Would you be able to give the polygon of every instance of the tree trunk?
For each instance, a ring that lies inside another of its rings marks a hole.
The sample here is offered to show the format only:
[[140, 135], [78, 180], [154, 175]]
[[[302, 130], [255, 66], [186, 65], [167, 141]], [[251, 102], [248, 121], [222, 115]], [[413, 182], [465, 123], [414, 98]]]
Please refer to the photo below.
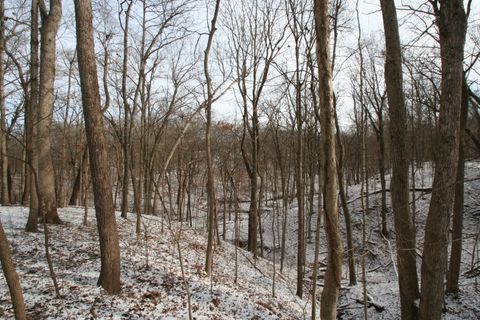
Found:
[[129, 152], [129, 145], [130, 141], [129, 132], [129, 120], [130, 106], [128, 101], [129, 97], [127, 90], [128, 64], [128, 38], [130, 14], [133, 3], [133, 1], [128, 1], [127, 8], [125, 12], [125, 19], [123, 33], [123, 52], [122, 75], [122, 101], [124, 105], [124, 119], [122, 137], [123, 167], [123, 172], [121, 206], [121, 217], [126, 219], [129, 206], [128, 202], [129, 194], [129, 175], [130, 171]]
[[7, 180], [8, 200], [10, 204], [15, 203], [16, 203], [16, 198], [14, 188], [14, 178], [13, 176], [14, 174], [10, 165], [8, 165], [7, 170]]
[[3, 60], [5, 43], [5, 32], [4, 1], [0, 0], [0, 166], [1, 202], [3, 206], [10, 205], [9, 197], [8, 180], [7, 182], [8, 172], [7, 143], [5, 99], [4, 92], [4, 58]]
[[250, 180], [250, 200], [251, 198], [249, 210], [248, 233], [248, 251], [252, 252], [256, 257], [257, 246], [258, 224], [258, 180], [258, 176], [255, 174]]
[[280, 145], [278, 134], [278, 128], [275, 128], [274, 139], [276, 160], [277, 160], [280, 171], [281, 191], [282, 202], [281, 219], [281, 230], [282, 228], [280, 239], [280, 272], [283, 273], [283, 269], [285, 260], [286, 238], [287, 220], [288, 201], [287, 188], [285, 164], [284, 164], [282, 152]]
[[88, 161], [88, 146], [84, 146], [86, 147], [82, 153], [82, 159], [81, 157], [79, 166], [72, 190], [72, 193], [70, 198], [69, 203], [70, 206], [74, 206], [79, 205], [79, 201], [78, 200], [80, 193], [81, 189], [82, 173], [84, 171], [84, 167]]
[[56, 37], [62, 13], [62, 5], [61, 0], [50, 0], [49, 13], [44, 7], [43, 0], [40, 3], [42, 23], [41, 32], [39, 99], [37, 114], [37, 133], [36, 150], [38, 157], [38, 166], [37, 170], [38, 180], [38, 192], [40, 216], [45, 218], [47, 223], [61, 223], [57, 210], [56, 204], [55, 181], [55, 174], [51, 154], [51, 143], [50, 132], [53, 117], [54, 95], [55, 66], [56, 60]]
[[379, 169], [381, 184], [381, 228], [380, 232], [384, 237], [388, 237], [387, 218], [387, 210], [388, 212], [387, 206], [386, 187], [385, 170], [386, 172], [385, 163], [385, 141], [382, 115], [380, 112], [379, 117], [379, 140], [380, 148]]
[[462, 244], [463, 214], [464, 210], [464, 170], [465, 166], [464, 137], [464, 132], [466, 125], [468, 113], [468, 94], [466, 80], [464, 77], [463, 81], [462, 92], [462, 102], [460, 123], [459, 136], [459, 150], [457, 168], [457, 175], [455, 187], [455, 194], [453, 210], [452, 229], [452, 241], [449, 266], [448, 270], [446, 290], [447, 293], [457, 293], [459, 289], [458, 283], [460, 272]]
[[419, 296], [416, 263], [415, 229], [409, 207], [409, 189], [407, 148], [405, 134], [407, 130], [407, 113], [404, 99], [401, 54], [400, 42], [395, 4], [393, 0], [382, 0], [381, 3], [385, 33], [386, 52], [385, 75], [389, 106], [390, 122], [391, 156], [393, 176], [391, 182], [391, 192], [396, 238], [397, 256], [401, 310], [402, 319], [414, 319], [418, 316], [414, 302]]
[[262, 174], [259, 175], [260, 181], [259, 193], [258, 202], [258, 217], [257, 215], [258, 223], [258, 227], [260, 239], [260, 256], [264, 258], [264, 245], [263, 232], [264, 228], [262, 226], [262, 199], [264, 198], [265, 182], [264, 178]]
[[438, 141], [434, 158], [435, 170], [433, 181], [431, 200], [426, 224], [422, 264], [421, 269], [422, 279], [421, 283], [420, 316], [422, 320], [431, 320], [440, 319], [443, 306], [444, 292], [444, 282], [447, 263], [448, 234], [450, 215], [453, 205], [458, 157], [460, 117], [462, 94], [463, 70], [463, 50], [465, 41], [466, 25], [466, 17], [462, 0], [440, 0], [440, 9], [437, 2], [432, 2], [434, 9], [440, 37], [440, 50], [442, 61], [442, 77], [439, 120], [438, 129]]
[[315, 25], [317, 45], [316, 49], [318, 66], [319, 80], [319, 99], [321, 131], [321, 186], [323, 191], [325, 222], [325, 228], [328, 254], [327, 255], [327, 268], [325, 276], [325, 283], [321, 298], [321, 319], [327, 319], [331, 320], [336, 319], [338, 298], [341, 280], [342, 260], [342, 248], [339, 225], [337, 201], [337, 181], [335, 147], [335, 133], [332, 77], [329, 42], [329, 37], [328, 0], [315, 0], [314, 5]]
[[26, 141], [27, 159], [29, 166], [29, 176], [30, 192], [29, 196], [30, 200], [29, 207], [29, 214], [25, 230], [27, 232], [38, 232], [38, 195], [35, 180], [37, 164], [37, 155], [35, 151], [36, 139], [36, 110], [38, 106], [38, 89], [39, 91], [38, 81], [38, 4], [37, 0], [32, 0], [31, 7], [31, 25], [30, 54], [30, 92], [27, 105], [26, 103], [26, 113], [25, 117], [27, 137]]
[[66, 200], [66, 190], [65, 184], [66, 180], [66, 172], [67, 140], [67, 133], [69, 129], [68, 119], [69, 119], [70, 106], [72, 86], [73, 75], [76, 55], [76, 51], [68, 60], [69, 65], [68, 69], [67, 92], [66, 102], [63, 125], [62, 130], [62, 136], [61, 161], [58, 187], [57, 190], [57, 207], [64, 207]]
[[356, 285], [356, 273], [354, 253], [353, 236], [351, 222], [350, 212], [348, 207], [344, 184], [343, 169], [343, 164], [344, 150], [342, 142], [340, 136], [340, 130], [338, 122], [336, 107], [335, 109], [336, 142], [338, 147], [339, 152], [339, 156], [337, 162], [337, 173], [339, 189], [340, 200], [345, 221], [346, 234], [347, 242], [347, 251], [349, 271], [349, 283], [351, 286]]
[[302, 92], [302, 83], [300, 79], [300, 67], [299, 63], [300, 53], [300, 44], [299, 35], [295, 34], [295, 58], [296, 62], [295, 81], [295, 119], [297, 128], [296, 137], [296, 163], [295, 172], [296, 192], [298, 209], [297, 210], [298, 227], [297, 238], [297, 286], [296, 293], [301, 299], [303, 294], [303, 281], [306, 257], [305, 230], [305, 215], [304, 211], [305, 206], [304, 187], [304, 149], [303, 128], [302, 101], [301, 90]]
[[204, 53], [204, 73], [206, 78], [207, 88], [206, 115], [207, 122], [206, 125], [206, 133], [207, 165], [207, 190], [208, 230], [208, 240], [206, 254], [205, 270], [207, 275], [211, 275], [213, 262], [213, 257], [214, 235], [216, 223], [215, 192], [214, 186], [213, 163], [211, 147], [211, 121], [212, 113], [213, 93], [212, 80], [209, 71], [209, 55], [213, 40], [214, 34], [216, 30], [216, 25], [220, 4], [220, 0], [216, 0], [215, 4], [215, 8], [208, 37], [207, 46]]
[[14, 310], [15, 318], [17, 320], [21, 320], [26, 319], [25, 305], [22, 291], [19, 280], [10, 252], [8, 244], [7, 238], [4, 231], [3, 226], [0, 221], [0, 259], [3, 271], [7, 284], [9, 288], [11, 298]]
[[[23, 158], [25, 162], [23, 166], [24, 167], [23, 172], [23, 189], [21, 199], [20, 201], [22, 205], [26, 207], [29, 206], [30, 196], [30, 173], [31, 171], [29, 166], [30, 164], [27, 148], [26, 146]], [[28, 121], [29, 116], [27, 111], [29, 107], [28, 108], [29, 101], [26, 101], [25, 106], [25, 118], [24, 123], [25, 133], [25, 146], [30, 143], [26, 140], [30, 139], [30, 135], [28, 127]], [[28, 95], [26, 99], [29, 99]]]
[[102, 117], [94, 46], [91, 2], [87, 0], [75, 0], [76, 31], [79, 69], [87, 141], [89, 149], [90, 167], [93, 185], [94, 198], [101, 253], [101, 269], [98, 282], [109, 294], [116, 294], [120, 292], [120, 255], [118, 235], [112, 196], [112, 189], [108, 156]]

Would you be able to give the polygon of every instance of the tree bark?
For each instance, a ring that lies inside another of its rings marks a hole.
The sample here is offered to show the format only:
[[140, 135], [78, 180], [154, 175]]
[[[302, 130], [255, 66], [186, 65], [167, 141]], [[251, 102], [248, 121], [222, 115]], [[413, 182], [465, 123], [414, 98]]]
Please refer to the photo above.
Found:
[[3, 226], [0, 221], [0, 259], [2, 267], [10, 293], [11, 298], [14, 310], [15, 318], [17, 320], [21, 320], [26, 319], [25, 305], [22, 291], [19, 280], [10, 252], [8, 244], [7, 238], [4, 231]]
[[130, 165], [129, 156], [130, 132], [129, 128], [130, 124], [129, 117], [130, 109], [129, 98], [127, 90], [128, 64], [128, 38], [130, 14], [133, 3], [133, 1], [128, 1], [127, 8], [125, 12], [125, 24], [123, 28], [124, 33], [123, 46], [122, 81], [122, 99], [124, 106], [124, 119], [122, 137], [123, 165], [123, 172], [121, 206], [121, 217], [126, 219], [129, 206], [128, 202], [129, 194], [129, 183]]
[[26, 105], [26, 113], [25, 117], [27, 137], [26, 142], [27, 156], [27, 160], [29, 164], [29, 176], [30, 192], [29, 196], [30, 200], [29, 205], [29, 214], [25, 230], [27, 232], [38, 232], [38, 217], [39, 213], [38, 202], [38, 196], [35, 179], [38, 158], [35, 151], [36, 139], [36, 119], [37, 113], [39, 89], [38, 76], [38, 47], [39, 43], [38, 38], [38, 4], [37, 0], [32, 0], [31, 7], [31, 28], [30, 51], [30, 92], [28, 102]]
[[353, 235], [352, 228], [350, 212], [348, 207], [344, 184], [343, 170], [344, 156], [344, 148], [340, 136], [340, 130], [338, 122], [336, 108], [335, 109], [336, 142], [338, 147], [339, 153], [337, 164], [337, 174], [339, 189], [340, 200], [345, 221], [346, 234], [347, 244], [347, 250], [349, 273], [349, 285], [353, 286], [357, 284], [356, 275], [356, 271], [354, 253]]
[[211, 119], [212, 115], [213, 93], [212, 80], [209, 71], [209, 55], [213, 40], [214, 34], [216, 30], [216, 24], [220, 6], [220, 0], [216, 0], [214, 14], [212, 19], [208, 37], [207, 46], [204, 53], [204, 73], [206, 78], [207, 88], [206, 115], [207, 122], [206, 125], [206, 133], [207, 165], [207, 193], [208, 227], [208, 240], [206, 254], [205, 270], [207, 275], [211, 275], [213, 262], [214, 233], [216, 228], [216, 216], [215, 195], [213, 169], [213, 163], [211, 147]]
[[401, 310], [402, 319], [414, 319], [418, 316], [414, 302], [419, 296], [416, 263], [416, 245], [415, 229], [409, 207], [409, 181], [408, 176], [409, 172], [405, 132], [407, 132], [407, 113], [404, 98], [400, 40], [398, 28], [398, 23], [394, 0], [382, 0], [381, 3], [385, 33], [386, 54], [385, 69], [385, 76], [389, 106], [392, 172], [391, 189], [392, 204], [396, 237], [397, 256]]
[[453, 205], [458, 156], [460, 117], [462, 94], [463, 70], [463, 53], [466, 29], [466, 17], [462, 0], [441, 0], [431, 2], [434, 8], [440, 39], [440, 49], [442, 64], [442, 76], [439, 119], [438, 128], [438, 141], [434, 158], [435, 171], [433, 180], [431, 200], [426, 224], [422, 264], [421, 269], [422, 278], [421, 285], [420, 310], [420, 319], [425, 320], [441, 319], [444, 295], [444, 282], [447, 265], [448, 232], [450, 216]]
[[4, 58], [3, 60], [5, 43], [5, 22], [4, 1], [2, 0], [0, 2], [0, 157], [1, 157], [0, 161], [1, 201], [2, 205], [5, 206], [10, 204], [8, 183], [8, 169], [7, 146], [6, 117], [6, 111], [4, 91]]
[[464, 132], [466, 125], [468, 114], [468, 95], [466, 79], [464, 77], [462, 88], [462, 102], [460, 123], [459, 136], [459, 150], [457, 168], [457, 175], [455, 187], [455, 194], [453, 210], [452, 229], [452, 240], [450, 258], [447, 278], [446, 293], [457, 293], [459, 289], [458, 283], [460, 272], [461, 261], [462, 243], [463, 217], [464, 207], [464, 170], [465, 166], [464, 137]]
[[381, 184], [381, 190], [382, 188], [381, 197], [381, 233], [384, 237], [388, 237], [387, 218], [387, 213], [388, 211], [387, 206], [386, 187], [385, 170], [386, 172], [385, 163], [385, 144], [384, 127], [383, 122], [382, 111], [380, 111], [379, 115], [379, 146], [380, 150], [379, 161], [379, 169]]
[[295, 119], [297, 128], [296, 137], [296, 159], [295, 176], [297, 203], [298, 207], [297, 212], [298, 225], [297, 240], [297, 287], [296, 294], [302, 299], [303, 291], [304, 273], [306, 257], [305, 230], [305, 221], [304, 204], [305, 200], [304, 175], [304, 148], [303, 125], [302, 98], [301, 94], [302, 88], [302, 83], [300, 77], [300, 42], [298, 34], [294, 34], [295, 40], [295, 59], [296, 63], [295, 78]]
[[325, 229], [327, 241], [327, 268], [325, 276], [325, 283], [321, 298], [321, 319], [336, 319], [338, 298], [341, 280], [342, 260], [342, 246], [340, 234], [338, 212], [338, 202], [335, 145], [335, 131], [333, 97], [333, 88], [330, 56], [329, 37], [328, 0], [315, 0], [314, 5], [315, 25], [317, 45], [316, 49], [318, 66], [319, 80], [319, 97], [321, 132], [321, 186], [323, 191], [325, 222]]
[[101, 109], [93, 34], [91, 1], [87, 0], [74, 0], [75, 8], [77, 43], [79, 70], [86, 132], [89, 151], [90, 169], [92, 178], [97, 225], [99, 235], [101, 256], [101, 269], [98, 282], [109, 294], [116, 294], [121, 291], [120, 282], [120, 255], [118, 235], [112, 195], [112, 188], [106, 142]]
[[43, 0], [39, 1], [42, 22], [41, 33], [40, 66], [39, 99], [37, 114], [37, 133], [36, 150], [38, 157], [38, 165], [37, 169], [38, 181], [38, 192], [40, 216], [45, 218], [47, 222], [56, 224], [61, 223], [57, 210], [56, 204], [55, 181], [55, 174], [51, 154], [51, 141], [50, 134], [53, 116], [54, 94], [55, 67], [56, 57], [56, 37], [62, 13], [62, 5], [61, 0], [50, 0], [49, 12], [47, 12]]
[[85, 147], [82, 153], [82, 157], [80, 160], [79, 167], [77, 172], [72, 190], [72, 193], [70, 198], [69, 203], [70, 206], [74, 206], [79, 205], [79, 197], [81, 189], [82, 173], [84, 171], [84, 167], [87, 162], [88, 156], [88, 146], [85, 146]]

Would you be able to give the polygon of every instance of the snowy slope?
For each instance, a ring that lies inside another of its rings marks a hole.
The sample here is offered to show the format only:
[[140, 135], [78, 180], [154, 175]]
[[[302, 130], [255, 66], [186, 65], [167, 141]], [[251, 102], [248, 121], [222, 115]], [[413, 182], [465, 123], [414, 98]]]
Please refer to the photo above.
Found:
[[[235, 247], [230, 244], [234, 237], [232, 220], [227, 222], [227, 242], [215, 249], [213, 278], [206, 277], [203, 271], [206, 242], [203, 225], [206, 218], [200, 214], [193, 225], [200, 229], [194, 230], [182, 225], [183, 231], [179, 232], [180, 225], [169, 227], [156, 217], [145, 217], [142, 236], [136, 239], [134, 221], [118, 218], [121, 242], [122, 266], [122, 294], [118, 296], [107, 296], [96, 285], [99, 269], [99, 250], [93, 209], [89, 211], [89, 227], [82, 226], [83, 208], [69, 208], [61, 210], [61, 216], [67, 223], [63, 226], [50, 226], [52, 253], [63, 299], [56, 299], [48, 274], [43, 245], [43, 234], [27, 234], [23, 232], [28, 210], [20, 207], [0, 207], [0, 216], [10, 242], [24, 292], [29, 314], [34, 319], [188, 319], [186, 284], [190, 290], [193, 318], [198, 319], [302, 319], [311, 317], [309, 298], [300, 301], [295, 295], [297, 228], [296, 214], [297, 205], [294, 199], [289, 208], [286, 242], [286, 269], [279, 275], [279, 234], [273, 244], [272, 229], [279, 231], [277, 216], [272, 227], [272, 200], [263, 206], [262, 221], [265, 259], [273, 260], [273, 247], [276, 253], [276, 275], [275, 298], [272, 294], [273, 265], [269, 260], [253, 258], [250, 254], [238, 248], [238, 283], [235, 285]], [[468, 162], [466, 166], [464, 234], [459, 296], [446, 297], [444, 319], [480, 319], [480, 245], [478, 236], [480, 232], [480, 162]], [[368, 295], [376, 303], [368, 308], [369, 319], [400, 319], [400, 314], [392, 211], [388, 212], [388, 226], [392, 235], [386, 240], [378, 231], [380, 208], [380, 192], [370, 197], [369, 211], [366, 224], [367, 236], [366, 274]], [[363, 319], [363, 299], [360, 267], [362, 222], [360, 186], [349, 186], [349, 203], [353, 229], [358, 285], [348, 286], [348, 270], [345, 262], [338, 310], [340, 319]], [[416, 187], [426, 190], [416, 192], [417, 262], [420, 269], [425, 222], [431, 195], [428, 189], [431, 185], [432, 171], [428, 164], [416, 169]], [[12, 318], [11, 306], [3, 277], [0, 277], [0, 318]], [[307, 247], [305, 293], [309, 292], [314, 246], [311, 242]], [[241, 239], [246, 240], [248, 203], [241, 203]], [[175, 238], [179, 236], [186, 283], [182, 275]], [[326, 246], [322, 228], [320, 261], [326, 261]], [[372, 178], [369, 184], [371, 193], [380, 190], [379, 178]], [[345, 240], [344, 221], [341, 215], [342, 232]], [[315, 231], [315, 214], [311, 230]], [[320, 271], [319, 283], [324, 282]], [[387, 176], [387, 187], [391, 177]]]
[[[32, 319], [188, 319], [188, 301], [185, 286], [187, 284], [191, 295], [191, 307], [194, 319], [302, 319], [305, 311], [310, 309], [306, 302], [296, 298], [293, 285], [280, 275], [276, 277], [275, 297], [272, 296], [272, 264], [259, 258], [255, 261], [251, 255], [242, 251], [238, 253], [238, 283], [234, 284], [235, 274], [235, 248], [227, 242], [216, 249], [214, 260], [214, 277], [207, 277], [203, 271], [206, 242], [206, 238], [191, 230], [182, 230], [180, 237], [181, 251], [186, 283], [182, 275], [175, 238], [179, 229], [174, 232], [166, 226], [162, 228], [160, 219], [149, 217], [144, 218], [147, 241], [144, 232], [139, 240], [134, 233], [135, 227], [133, 222], [118, 218], [121, 242], [122, 270], [122, 294], [115, 296], [106, 295], [96, 284], [100, 265], [96, 228], [93, 209], [89, 213], [90, 227], [82, 226], [83, 208], [69, 208], [61, 210], [60, 214], [66, 225], [49, 227], [51, 242], [51, 252], [63, 299], [56, 299], [52, 283], [49, 277], [43, 244], [43, 233], [30, 234], [23, 231], [29, 209], [18, 207], [0, 207], [0, 216], [8, 237], [24, 292], [28, 313]], [[0, 276], [0, 318], [8, 319], [13, 317], [9, 296], [4, 278]]]

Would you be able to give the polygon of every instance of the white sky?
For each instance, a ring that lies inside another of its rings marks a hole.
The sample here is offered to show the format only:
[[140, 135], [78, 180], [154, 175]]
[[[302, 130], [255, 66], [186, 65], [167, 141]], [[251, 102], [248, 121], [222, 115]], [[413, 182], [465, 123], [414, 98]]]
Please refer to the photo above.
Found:
[[[364, 36], [372, 33], [376, 33], [383, 29], [381, 12], [379, 2], [371, 0], [360, 0], [359, 7], [362, 30]], [[213, 107], [214, 115], [217, 120], [236, 121], [234, 120], [241, 121], [241, 112], [235, 101], [235, 97], [232, 91], [220, 99]], [[355, 2], [350, 0], [349, 9], [352, 10], [352, 33], [345, 34], [340, 36], [340, 41], [343, 42], [343, 46], [347, 42], [352, 42], [352, 46], [356, 46], [357, 29], [356, 25], [355, 6]], [[342, 100], [343, 107], [339, 107], [339, 117], [343, 125], [347, 125], [350, 121], [349, 120], [348, 114], [351, 110], [351, 104], [349, 97]], [[346, 42], [346, 37], [350, 37]], [[341, 82], [346, 80], [340, 80]]]

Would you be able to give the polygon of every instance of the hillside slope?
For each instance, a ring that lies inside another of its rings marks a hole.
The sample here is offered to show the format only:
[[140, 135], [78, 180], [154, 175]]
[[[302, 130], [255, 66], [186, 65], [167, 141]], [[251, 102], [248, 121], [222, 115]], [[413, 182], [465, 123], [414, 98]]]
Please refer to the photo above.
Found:
[[[29, 210], [22, 207], [0, 207], [0, 216], [8, 237], [23, 289], [28, 313], [32, 319], [188, 319], [187, 285], [190, 293], [193, 319], [302, 319], [305, 311], [310, 309], [306, 303], [295, 296], [294, 283], [277, 274], [274, 298], [272, 294], [272, 263], [262, 259], [254, 260], [250, 254], [238, 249], [238, 280], [235, 284], [235, 248], [226, 242], [215, 250], [213, 278], [207, 277], [203, 271], [206, 238], [191, 230], [170, 229], [156, 217], [145, 217], [144, 222], [144, 232], [138, 240], [135, 234], [135, 224], [131, 221], [118, 218], [121, 246], [122, 268], [122, 294], [115, 296], [106, 295], [96, 284], [100, 266], [98, 240], [93, 210], [89, 210], [89, 227], [82, 226], [83, 208], [69, 208], [61, 210], [61, 215], [66, 224], [59, 226], [49, 226], [51, 253], [61, 292], [62, 298], [56, 299], [45, 258], [43, 233], [33, 234], [23, 232]], [[0, 319], [14, 318], [4, 277], [0, 277]], [[180, 245], [185, 277], [183, 277], [175, 238], [180, 236]]]

